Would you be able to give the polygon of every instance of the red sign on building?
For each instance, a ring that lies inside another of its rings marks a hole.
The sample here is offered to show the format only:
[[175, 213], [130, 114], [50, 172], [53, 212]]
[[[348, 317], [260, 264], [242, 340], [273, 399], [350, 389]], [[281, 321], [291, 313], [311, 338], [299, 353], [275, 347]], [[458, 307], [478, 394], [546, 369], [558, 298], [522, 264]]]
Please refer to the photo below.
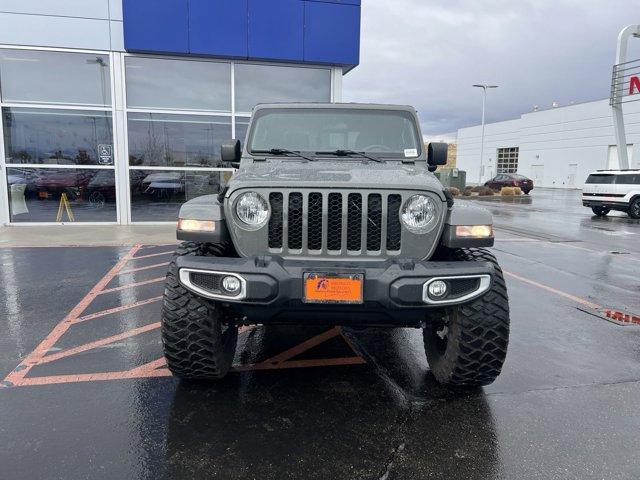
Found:
[[637, 93], [640, 93], [640, 77], [638, 76], [632, 76], [630, 79], [629, 91], [628, 95], [633, 95]]

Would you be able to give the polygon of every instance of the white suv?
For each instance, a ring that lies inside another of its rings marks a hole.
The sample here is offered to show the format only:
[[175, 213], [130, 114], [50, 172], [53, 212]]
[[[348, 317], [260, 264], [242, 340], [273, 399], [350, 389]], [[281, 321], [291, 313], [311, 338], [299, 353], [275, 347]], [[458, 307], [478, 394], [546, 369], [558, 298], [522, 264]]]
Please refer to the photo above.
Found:
[[595, 215], [602, 216], [607, 215], [611, 209], [626, 212], [631, 218], [640, 219], [640, 170], [600, 170], [589, 175], [585, 183], [582, 196], [583, 206], [591, 207]]

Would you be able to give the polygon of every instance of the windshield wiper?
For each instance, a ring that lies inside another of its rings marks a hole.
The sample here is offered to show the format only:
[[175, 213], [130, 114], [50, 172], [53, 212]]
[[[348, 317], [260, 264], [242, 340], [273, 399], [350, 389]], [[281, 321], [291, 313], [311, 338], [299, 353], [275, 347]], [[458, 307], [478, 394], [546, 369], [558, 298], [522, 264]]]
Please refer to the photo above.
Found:
[[268, 150], [252, 150], [251, 153], [266, 154], [277, 156], [293, 156], [302, 158], [309, 161], [315, 161], [316, 159], [312, 157], [303, 154], [299, 151], [295, 151], [282, 148], [273, 148]]
[[332, 151], [324, 151], [314, 152], [318, 155], [323, 155], [346, 156], [358, 156], [380, 163], [384, 163], [386, 162], [382, 159], [374, 156], [361, 151], [357, 151], [346, 149], [340, 149]]

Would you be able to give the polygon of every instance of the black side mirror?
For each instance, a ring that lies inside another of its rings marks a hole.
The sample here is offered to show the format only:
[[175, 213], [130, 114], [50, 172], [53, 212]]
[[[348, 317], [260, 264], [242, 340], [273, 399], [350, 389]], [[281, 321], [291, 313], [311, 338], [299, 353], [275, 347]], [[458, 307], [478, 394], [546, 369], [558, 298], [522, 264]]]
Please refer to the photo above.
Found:
[[435, 171], [438, 166], [442, 165], [446, 165], [447, 161], [448, 153], [448, 145], [445, 143], [429, 143], [427, 151], [427, 160], [429, 171]]
[[221, 159], [223, 163], [228, 163], [234, 168], [239, 168], [240, 164], [241, 156], [241, 144], [239, 140], [234, 139], [229, 143], [221, 145]]

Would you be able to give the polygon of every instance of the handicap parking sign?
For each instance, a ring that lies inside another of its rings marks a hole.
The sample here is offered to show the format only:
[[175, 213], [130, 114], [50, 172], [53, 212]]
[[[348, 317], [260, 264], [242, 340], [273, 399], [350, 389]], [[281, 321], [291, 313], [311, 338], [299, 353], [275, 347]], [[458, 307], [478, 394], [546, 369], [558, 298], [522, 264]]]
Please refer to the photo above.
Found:
[[113, 164], [113, 152], [112, 148], [113, 148], [111, 144], [98, 144], [98, 150], [99, 164], [104, 165], [109, 165]]

